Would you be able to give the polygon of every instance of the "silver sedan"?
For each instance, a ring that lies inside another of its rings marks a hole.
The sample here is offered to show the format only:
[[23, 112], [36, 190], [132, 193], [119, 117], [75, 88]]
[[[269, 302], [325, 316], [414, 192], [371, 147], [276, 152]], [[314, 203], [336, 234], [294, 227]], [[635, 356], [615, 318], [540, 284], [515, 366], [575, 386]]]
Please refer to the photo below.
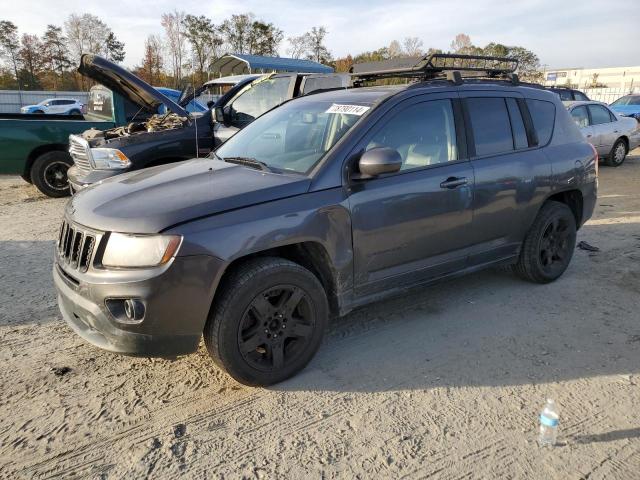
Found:
[[640, 123], [633, 118], [619, 116], [615, 113], [605, 104], [593, 101], [576, 101], [572, 102], [563, 102], [584, 136], [596, 149], [600, 157], [610, 166], [620, 166], [625, 160], [627, 153], [640, 145]]

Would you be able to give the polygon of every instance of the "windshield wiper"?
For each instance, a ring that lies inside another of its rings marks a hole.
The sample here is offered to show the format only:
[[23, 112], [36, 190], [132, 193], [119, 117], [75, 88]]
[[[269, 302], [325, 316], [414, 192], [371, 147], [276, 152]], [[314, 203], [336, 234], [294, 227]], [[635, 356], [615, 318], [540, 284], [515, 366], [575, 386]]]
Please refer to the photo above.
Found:
[[226, 157], [221, 159], [229, 163], [233, 163], [250, 167], [260, 170], [268, 172], [274, 172], [266, 163], [250, 157]]

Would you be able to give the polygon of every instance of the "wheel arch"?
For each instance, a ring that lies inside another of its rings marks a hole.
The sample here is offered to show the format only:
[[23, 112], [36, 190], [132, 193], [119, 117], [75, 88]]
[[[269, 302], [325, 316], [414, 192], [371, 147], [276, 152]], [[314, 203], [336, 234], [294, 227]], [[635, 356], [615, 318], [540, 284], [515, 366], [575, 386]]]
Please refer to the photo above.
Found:
[[225, 268], [218, 282], [212, 301], [212, 308], [224, 282], [243, 264], [252, 259], [260, 257], [275, 257], [287, 259], [302, 266], [311, 272], [321, 283], [327, 296], [332, 317], [340, 314], [340, 303], [337, 286], [337, 271], [327, 250], [319, 241], [311, 240], [283, 245], [250, 253], [233, 259]]
[[60, 151], [68, 153], [68, 145], [64, 144], [44, 144], [46, 145], [41, 145], [35, 148], [28, 154], [22, 174], [21, 173], [22, 178], [31, 183], [31, 170], [36, 160], [42, 155], [46, 153], [53, 151]]
[[575, 218], [577, 230], [581, 227], [584, 214], [584, 200], [583, 193], [578, 189], [573, 189], [555, 193], [549, 196], [543, 203], [543, 205], [549, 201], [555, 201], [567, 205], [571, 210]]

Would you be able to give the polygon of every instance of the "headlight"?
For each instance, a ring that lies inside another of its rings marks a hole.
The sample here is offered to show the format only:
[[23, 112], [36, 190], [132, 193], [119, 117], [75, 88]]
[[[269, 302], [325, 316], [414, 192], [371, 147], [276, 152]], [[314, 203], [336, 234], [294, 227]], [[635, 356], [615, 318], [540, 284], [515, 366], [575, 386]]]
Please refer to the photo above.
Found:
[[95, 169], [104, 170], [124, 169], [129, 167], [131, 163], [127, 156], [120, 151], [120, 150], [108, 148], [92, 148], [91, 153]]
[[182, 237], [174, 235], [134, 235], [130, 234], [110, 233], [108, 241], [102, 259], [102, 265], [108, 267], [150, 267], [162, 265], [166, 263], [175, 256], [181, 243]]

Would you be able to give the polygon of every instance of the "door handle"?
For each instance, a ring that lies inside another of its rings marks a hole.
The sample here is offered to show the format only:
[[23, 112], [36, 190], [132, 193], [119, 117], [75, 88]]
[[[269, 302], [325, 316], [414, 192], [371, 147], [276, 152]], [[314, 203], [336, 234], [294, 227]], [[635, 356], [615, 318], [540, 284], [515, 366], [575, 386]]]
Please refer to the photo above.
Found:
[[442, 188], [453, 189], [467, 184], [468, 182], [466, 177], [449, 177], [444, 181], [440, 183], [440, 187]]

